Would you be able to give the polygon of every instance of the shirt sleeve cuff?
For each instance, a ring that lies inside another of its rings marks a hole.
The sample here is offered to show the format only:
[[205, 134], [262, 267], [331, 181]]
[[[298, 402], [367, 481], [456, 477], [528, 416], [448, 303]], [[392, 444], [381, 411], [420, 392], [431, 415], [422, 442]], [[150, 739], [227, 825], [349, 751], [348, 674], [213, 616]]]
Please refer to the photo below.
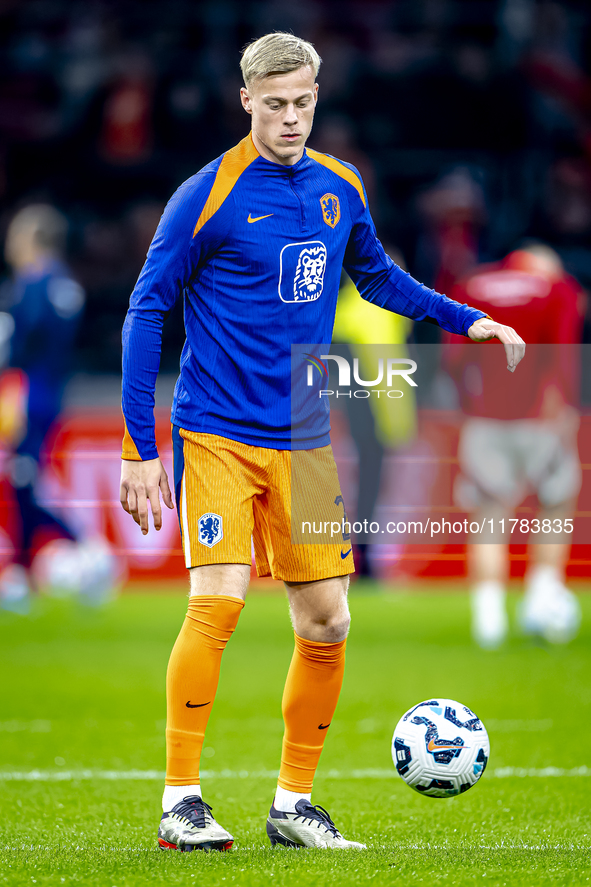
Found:
[[128, 461], [147, 461], [158, 457], [158, 452], [155, 444], [148, 445], [144, 450], [143, 456], [141, 455], [135, 442], [129, 432], [126, 422], [124, 420], [124, 435], [122, 447], [122, 459]]
[[468, 337], [468, 331], [474, 322], [478, 321], [477, 320], [485, 318], [490, 319], [489, 315], [484, 312], [477, 309], [471, 309], [467, 306], [468, 310], [465, 316], [465, 323], [463, 333], [464, 336]]

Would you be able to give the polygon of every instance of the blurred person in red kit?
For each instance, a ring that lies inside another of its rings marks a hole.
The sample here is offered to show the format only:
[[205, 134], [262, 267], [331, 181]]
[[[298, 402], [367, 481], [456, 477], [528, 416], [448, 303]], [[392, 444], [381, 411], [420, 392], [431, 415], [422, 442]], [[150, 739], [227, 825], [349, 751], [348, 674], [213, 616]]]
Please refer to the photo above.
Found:
[[504, 593], [509, 573], [509, 530], [517, 508], [531, 493], [537, 494], [540, 510], [534, 519], [528, 520], [529, 564], [518, 618], [523, 631], [555, 643], [567, 643], [578, 631], [581, 610], [574, 595], [565, 586], [565, 573], [572, 537], [572, 521], [581, 484], [581, 470], [577, 444], [579, 417], [577, 407], [580, 376], [580, 349], [565, 347], [581, 343], [586, 296], [575, 279], [566, 274], [559, 256], [544, 244], [534, 243], [512, 252], [498, 263], [481, 266], [456, 284], [452, 292], [453, 299], [466, 300], [504, 324], [528, 329], [528, 340], [536, 346], [520, 379], [508, 389], [489, 348], [476, 352], [460, 343], [460, 338], [449, 334], [444, 362], [457, 383], [464, 420], [457, 452], [461, 470], [454, 487], [455, 503], [471, 513], [485, 531], [469, 537], [468, 562], [472, 586], [472, 635], [480, 647], [497, 648], [509, 632]]

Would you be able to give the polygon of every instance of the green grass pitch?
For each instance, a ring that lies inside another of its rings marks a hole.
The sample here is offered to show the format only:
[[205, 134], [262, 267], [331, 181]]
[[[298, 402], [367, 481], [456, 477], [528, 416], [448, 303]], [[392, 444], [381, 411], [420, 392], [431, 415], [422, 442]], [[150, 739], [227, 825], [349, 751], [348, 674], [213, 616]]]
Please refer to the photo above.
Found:
[[[351, 592], [352, 626], [343, 694], [327, 739], [312, 800], [325, 806], [346, 835], [368, 842], [367, 852], [292, 851], [269, 847], [264, 826], [273, 791], [282, 731], [280, 699], [293, 644], [285, 600], [281, 594], [252, 594], [225, 654], [219, 692], [206, 739], [203, 788], [216, 816], [236, 837], [233, 851], [222, 854], [161, 853], [156, 846], [164, 761], [164, 675], [168, 656], [187, 603], [182, 594], [127, 594], [98, 612], [73, 603], [39, 599], [27, 619], [0, 611], [0, 885], [223, 885], [429, 884], [591, 885], [591, 763], [589, 756], [591, 693], [591, 595], [580, 594], [585, 618], [580, 636], [567, 648], [549, 648], [514, 635], [500, 652], [483, 652], [470, 644], [468, 597], [458, 588], [442, 586], [414, 592], [368, 593], [360, 582]], [[491, 761], [482, 781], [465, 795], [451, 800], [428, 799], [411, 791], [394, 772], [390, 754], [391, 733], [400, 715], [414, 703], [438, 695], [457, 699], [473, 708], [487, 725], [491, 739]]]

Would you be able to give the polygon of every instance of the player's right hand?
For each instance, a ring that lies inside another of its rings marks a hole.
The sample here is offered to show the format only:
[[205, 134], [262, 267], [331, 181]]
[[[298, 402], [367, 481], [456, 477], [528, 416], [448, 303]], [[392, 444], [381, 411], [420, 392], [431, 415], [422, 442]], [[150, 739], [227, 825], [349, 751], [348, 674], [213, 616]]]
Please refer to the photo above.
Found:
[[143, 534], [147, 534], [149, 529], [149, 516], [148, 501], [151, 508], [155, 530], [160, 530], [162, 526], [162, 513], [160, 501], [160, 490], [164, 502], [168, 508], [173, 510], [174, 506], [166, 472], [159, 457], [151, 460], [141, 461], [122, 460], [120, 495], [120, 501], [123, 508], [127, 513], [131, 514], [134, 520], [140, 527]]

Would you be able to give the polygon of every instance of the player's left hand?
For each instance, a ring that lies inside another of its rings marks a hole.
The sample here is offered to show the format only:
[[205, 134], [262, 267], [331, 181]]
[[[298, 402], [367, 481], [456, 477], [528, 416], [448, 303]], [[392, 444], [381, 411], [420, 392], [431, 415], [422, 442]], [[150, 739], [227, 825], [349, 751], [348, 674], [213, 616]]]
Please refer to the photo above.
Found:
[[481, 318], [473, 323], [468, 330], [468, 337], [474, 341], [485, 341], [492, 338], [498, 338], [503, 343], [507, 361], [507, 368], [510, 372], [514, 372], [516, 367], [523, 358], [525, 354], [525, 343], [521, 337], [517, 334], [513, 328], [496, 322], [488, 318]]

